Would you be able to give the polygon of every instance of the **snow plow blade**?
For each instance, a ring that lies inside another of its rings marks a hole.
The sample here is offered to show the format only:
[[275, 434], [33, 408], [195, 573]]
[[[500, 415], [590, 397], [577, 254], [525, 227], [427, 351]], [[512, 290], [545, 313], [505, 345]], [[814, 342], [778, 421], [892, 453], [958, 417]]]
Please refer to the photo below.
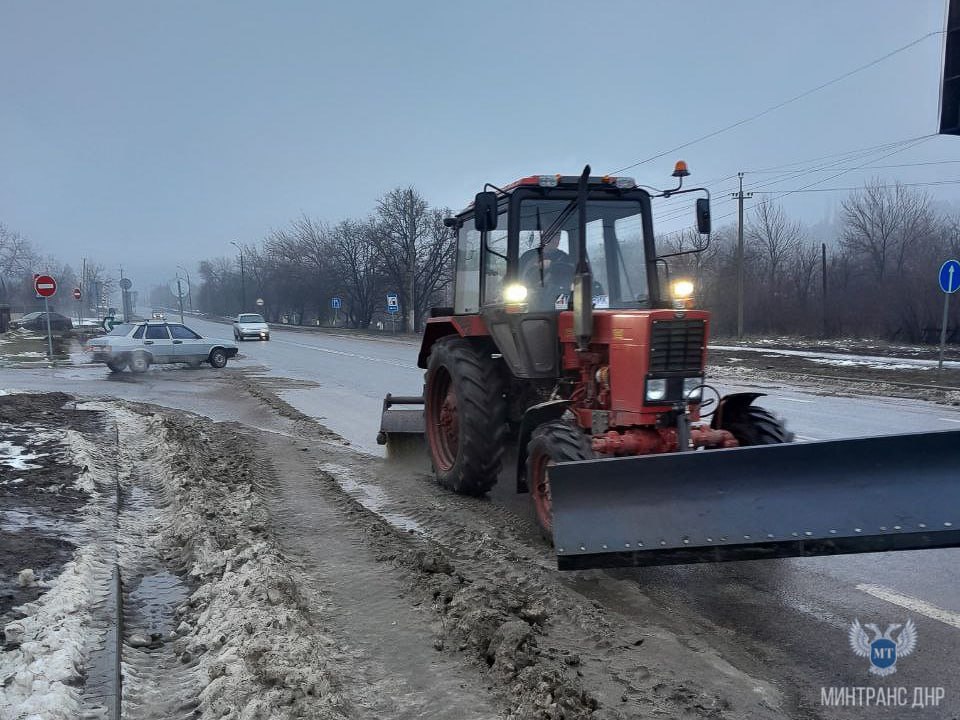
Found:
[[[381, 426], [376, 439], [377, 443], [385, 446], [391, 436], [423, 435], [425, 430], [423, 410], [424, 400], [423, 396], [394, 396], [388, 393], [384, 399], [381, 420]], [[395, 408], [394, 405], [417, 406], [419, 407]]]
[[878, 437], [773, 445], [561, 463], [550, 469], [555, 544], [559, 570], [676, 564], [951, 547], [960, 545], [960, 430]]

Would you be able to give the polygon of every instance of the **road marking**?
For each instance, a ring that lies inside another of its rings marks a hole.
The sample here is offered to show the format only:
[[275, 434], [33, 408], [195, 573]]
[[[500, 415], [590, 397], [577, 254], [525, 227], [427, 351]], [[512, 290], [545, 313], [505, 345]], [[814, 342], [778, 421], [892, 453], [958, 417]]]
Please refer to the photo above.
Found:
[[960, 423], [960, 419], [950, 418], [939, 418], [940, 420], [948, 422], [956, 423]]
[[960, 629], [960, 614], [955, 613], [939, 608], [919, 599], [904, 595], [879, 585], [867, 584], [858, 584], [857, 589], [885, 601], [898, 605], [907, 609], [943, 623]]
[[782, 396], [778, 399], [785, 401], [793, 402], [798, 403], [804, 403], [806, 404], [815, 402], [812, 400], [787, 397]]
[[380, 363], [418, 372], [422, 372], [422, 370], [399, 361], [392, 360], [343, 351], [334, 350], [313, 345], [286, 340], [276, 340], [277, 343], [288, 345], [330, 354], [354, 358], [371, 362]]

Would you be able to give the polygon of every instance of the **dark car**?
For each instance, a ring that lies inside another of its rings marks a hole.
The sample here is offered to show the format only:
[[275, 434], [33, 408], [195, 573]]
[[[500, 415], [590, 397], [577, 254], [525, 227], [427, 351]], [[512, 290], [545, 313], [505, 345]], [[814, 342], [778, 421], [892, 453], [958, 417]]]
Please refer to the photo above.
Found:
[[[33, 312], [27, 314], [16, 320], [10, 321], [10, 329], [17, 329], [21, 328], [38, 332], [46, 333], [47, 329], [47, 312]], [[51, 311], [49, 315], [50, 331], [68, 331], [73, 329], [73, 322], [69, 317]]]

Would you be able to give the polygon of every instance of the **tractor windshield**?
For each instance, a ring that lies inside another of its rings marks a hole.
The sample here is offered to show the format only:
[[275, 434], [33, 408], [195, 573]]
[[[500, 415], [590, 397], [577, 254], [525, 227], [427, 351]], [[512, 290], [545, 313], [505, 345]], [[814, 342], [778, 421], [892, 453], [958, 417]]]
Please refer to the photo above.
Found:
[[[639, 202], [630, 200], [592, 200], [587, 201], [586, 246], [593, 277], [593, 300], [595, 308], [636, 308], [649, 304], [643, 237], [642, 208]], [[530, 307], [535, 310], [568, 309], [576, 263], [578, 215], [575, 202], [566, 200], [530, 199], [520, 203], [518, 278], [528, 289]]]

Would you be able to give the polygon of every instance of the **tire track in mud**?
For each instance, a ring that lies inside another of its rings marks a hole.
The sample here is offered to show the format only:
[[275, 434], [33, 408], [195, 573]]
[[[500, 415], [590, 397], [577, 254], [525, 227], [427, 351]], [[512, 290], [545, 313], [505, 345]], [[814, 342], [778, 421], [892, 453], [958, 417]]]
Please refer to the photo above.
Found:
[[[507, 696], [513, 717], [538, 717], [558, 713], [568, 717], [617, 717], [658, 711], [680, 717], [780, 717], [778, 692], [762, 681], [752, 679], [721, 659], [699, 638], [680, 638], [651, 619], [659, 612], [647, 601], [642, 611], [625, 616], [581, 595], [570, 575], [558, 577], [548, 548], [541, 542], [532, 516], [522, 516], [498, 502], [454, 495], [439, 489], [427, 476], [415, 472], [399, 473], [389, 464], [336, 446], [308, 447], [297, 450], [312, 454], [321, 478], [321, 497], [369, 528], [367, 542], [388, 556], [407, 577], [411, 602], [432, 602], [439, 619], [435, 642], [445, 649], [477, 659], [492, 685]], [[497, 666], [498, 630], [505, 626], [520, 633], [522, 640]], [[437, 573], [430, 552], [438, 552], [453, 564], [449, 571]]]
[[442, 719], [493, 718], [501, 713], [473, 669], [464, 668], [456, 659], [438, 653], [434, 646], [432, 626], [437, 617], [428, 604], [412, 605], [406, 597], [403, 582], [394, 576], [389, 556], [370, 548], [369, 532], [344, 517], [342, 512], [317, 496], [316, 474], [304, 470], [297, 443], [277, 437], [262, 440], [271, 446], [272, 468], [278, 492], [271, 498], [274, 526], [282, 543], [304, 577], [305, 585], [320, 589], [332, 605], [338, 632], [351, 641], [351, 669], [343, 674], [351, 678], [351, 692], [358, 717], [383, 718], [406, 718], [427, 717]]

